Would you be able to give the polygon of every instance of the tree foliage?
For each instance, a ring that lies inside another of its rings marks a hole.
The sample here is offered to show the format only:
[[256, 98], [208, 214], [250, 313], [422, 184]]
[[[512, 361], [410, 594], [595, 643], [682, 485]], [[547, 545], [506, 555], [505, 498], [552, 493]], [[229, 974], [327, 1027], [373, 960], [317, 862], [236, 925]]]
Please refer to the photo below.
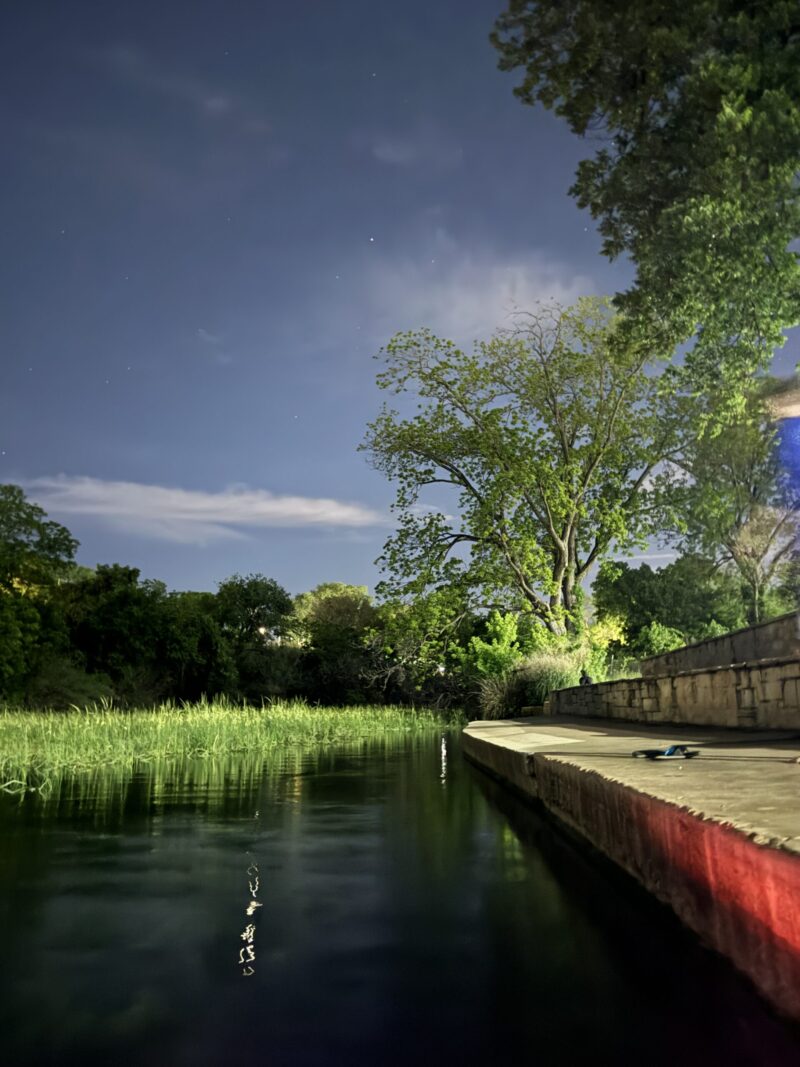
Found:
[[485, 635], [473, 635], [469, 640], [467, 647], [460, 655], [461, 664], [469, 672], [484, 677], [506, 674], [522, 658], [518, 641], [518, 625], [517, 616], [511, 613], [501, 613], [495, 610], [490, 613], [486, 622]]
[[261, 574], [252, 574], [245, 576], [236, 574], [219, 584], [216, 596], [218, 618], [225, 632], [229, 634], [238, 647], [264, 644], [263, 638], [280, 636], [292, 609], [291, 597], [276, 581]]
[[377, 615], [366, 586], [356, 586], [338, 582], [325, 582], [294, 598], [294, 616], [289, 626], [306, 648], [302, 663], [306, 688], [310, 696], [330, 703], [351, 703], [363, 700], [369, 687], [368, 679], [370, 675], [367, 631], [375, 625]]
[[709, 558], [719, 567], [731, 567], [736, 571], [746, 592], [749, 623], [756, 623], [764, 619], [768, 592], [780, 579], [798, 546], [798, 499], [784, 473], [780, 458], [776, 431], [761, 408], [760, 399], [750, 391], [746, 420], [723, 427], [717, 435], [688, 436], [681, 450], [660, 480], [661, 497], [667, 501], [680, 549]]
[[606, 256], [629, 254], [636, 268], [635, 285], [619, 299], [629, 318], [668, 345], [697, 336], [685, 362], [697, 388], [740, 383], [783, 342], [783, 330], [800, 321], [800, 268], [794, 242], [800, 234], [800, 13], [796, 0], [744, 4], [739, 0], [703, 0], [679, 5], [671, 0], [510, 0], [492, 35], [503, 69], [524, 71], [515, 95], [528, 104], [540, 103], [566, 120], [575, 134], [593, 139], [597, 151], [580, 163], [571, 193], [598, 220]]
[[341, 628], [359, 632], [373, 623], [375, 611], [366, 586], [357, 586], [339, 582], [326, 582], [318, 585], [312, 590], [300, 594], [294, 598], [294, 610], [291, 626], [304, 641], [313, 640], [314, 633], [327, 628]]
[[[635, 568], [626, 562], [608, 560], [600, 567], [592, 587], [595, 616], [599, 621], [610, 620], [624, 624], [626, 651], [635, 656], [650, 655], [658, 632], [651, 630], [654, 624], [680, 634], [682, 644], [739, 628], [747, 623], [746, 603], [741, 590], [741, 583], [736, 575], [716, 567], [712, 561], [697, 555], [686, 555], [657, 570], [644, 563]], [[622, 649], [622, 642], [617, 640], [613, 651]]]
[[[659, 418], [655, 405], [656, 381], [646, 373], [649, 350], [623, 335], [605, 300], [586, 298], [570, 309], [549, 305], [519, 318], [515, 330], [502, 332], [468, 353], [425, 330], [396, 335], [385, 350], [385, 369], [378, 375], [378, 386], [392, 394], [418, 398], [417, 414], [406, 417], [386, 406], [370, 426], [363, 446], [375, 467], [397, 483], [398, 533], [387, 542], [382, 560], [387, 577], [382, 590], [396, 596], [417, 596], [431, 589], [453, 586], [479, 595], [485, 605], [508, 609], [524, 606], [552, 631], [560, 633], [579, 609], [581, 581], [611, 547], [641, 542], [652, 529], [645, 491], [649, 474], [673, 444], [669, 422]], [[431, 485], [455, 492], [454, 518], [437, 508], [421, 506], [420, 494]]]
[[[140, 581], [138, 568], [112, 564], [99, 566], [90, 575], [61, 587], [58, 594], [70, 636], [71, 646], [80, 658], [81, 665], [89, 672], [106, 674], [118, 684], [126, 680], [131, 684], [140, 684], [144, 678], [157, 674], [156, 660], [163, 631], [163, 609], [167, 589], [162, 582]], [[161, 696], [156, 687], [152, 693], [153, 700]]]
[[66, 528], [49, 519], [39, 506], [29, 502], [19, 485], [0, 485], [0, 590], [49, 584], [66, 571], [74, 556], [78, 543]]

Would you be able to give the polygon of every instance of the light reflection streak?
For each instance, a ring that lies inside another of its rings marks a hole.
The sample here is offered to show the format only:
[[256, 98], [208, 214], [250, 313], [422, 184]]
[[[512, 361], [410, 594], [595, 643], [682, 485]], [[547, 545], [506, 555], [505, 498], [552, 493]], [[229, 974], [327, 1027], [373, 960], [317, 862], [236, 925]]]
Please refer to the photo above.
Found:
[[444, 784], [446, 783], [447, 773], [447, 754], [446, 739], [444, 734], [441, 739], [441, 764], [440, 781]]
[[[256, 930], [256, 924], [250, 921], [239, 936], [244, 943], [239, 952], [238, 962], [242, 969], [242, 976], [251, 977], [255, 972], [254, 964], [256, 957], [254, 942]], [[260, 887], [259, 872], [257, 864], [251, 864], [247, 869], [248, 887], [251, 898], [247, 906], [245, 914], [249, 918], [253, 916], [258, 908], [263, 906], [256, 898]]]

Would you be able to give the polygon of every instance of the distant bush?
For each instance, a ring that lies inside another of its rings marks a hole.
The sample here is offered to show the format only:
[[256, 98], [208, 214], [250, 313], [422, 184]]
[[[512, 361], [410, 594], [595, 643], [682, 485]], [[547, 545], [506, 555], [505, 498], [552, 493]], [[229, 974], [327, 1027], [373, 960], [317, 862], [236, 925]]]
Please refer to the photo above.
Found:
[[515, 714], [524, 704], [524, 684], [517, 671], [510, 671], [503, 674], [490, 675], [479, 680], [477, 698], [481, 719], [500, 719]]
[[595, 678], [592, 675], [594, 681], [610, 681], [640, 677], [641, 671], [639, 660], [623, 656], [624, 657], [610, 657], [606, 664], [604, 673], [602, 678]]
[[502, 676], [512, 669], [522, 658], [517, 638], [518, 625], [516, 616], [510, 613], [504, 614], [492, 610], [485, 623], [486, 637], [473, 636], [469, 639], [467, 648], [459, 651], [458, 656], [462, 667], [467, 673], [481, 677]]
[[681, 631], [664, 625], [657, 621], [653, 621], [641, 629], [632, 648], [636, 655], [641, 659], [665, 653], [683, 646], [687, 643], [685, 635]]
[[554, 690], [578, 685], [584, 652], [579, 648], [572, 651], [550, 652], [537, 652], [527, 657], [517, 669], [480, 679], [478, 686], [478, 701], [481, 717], [487, 719], [495, 719], [514, 715], [527, 706], [542, 705], [549, 694]]
[[578, 685], [580, 676], [582, 655], [580, 649], [570, 652], [539, 652], [528, 657], [516, 673], [520, 676], [526, 705], [542, 705], [551, 691]]
[[27, 685], [24, 703], [29, 707], [62, 710], [72, 706], [83, 707], [101, 703], [112, 698], [114, 691], [111, 681], [106, 674], [89, 674], [74, 664], [68, 657], [54, 654], [43, 659], [35, 675]]

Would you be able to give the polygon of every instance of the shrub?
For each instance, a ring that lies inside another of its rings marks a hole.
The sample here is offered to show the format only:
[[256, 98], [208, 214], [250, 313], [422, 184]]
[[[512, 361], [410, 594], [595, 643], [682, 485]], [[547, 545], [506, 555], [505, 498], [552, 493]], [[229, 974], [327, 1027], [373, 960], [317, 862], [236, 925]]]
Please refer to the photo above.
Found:
[[461, 665], [469, 674], [476, 674], [481, 677], [501, 676], [507, 673], [520, 659], [520, 652], [517, 640], [517, 617], [511, 613], [503, 614], [492, 610], [486, 622], [486, 638], [475, 636], [470, 638], [467, 650], [460, 652]]
[[477, 687], [477, 699], [482, 719], [496, 719], [515, 715], [525, 706], [542, 705], [551, 691], [578, 685], [584, 653], [583, 649], [578, 648], [570, 652], [538, 652], [527, 657], [518, 669], [480, 678]]
[[656, 621], [652, 622], [640, 630], [633, 648], [636, 655], [641, 659], [669, 652], [686, 644], [686, 638], [682, 632]]
[[24, 702], [28, 707], [49, 708], [60, 710], [73, 706], [82, 707], [101, 703], [113, 697], [113, 685], [106, 674], [88, 674], [70, 660], [67, 656], [53, 654], [44, 658], [26, 688]]
[[503, 674], [490, 675], [479, 679], [477, 695], [480, 717], [484, 719], [500, 719], [508, 716], [519, 710], [524, 704], [525, 685], [519, 671], [510, 671]]
[[520, 677], [524, 695], [524, 703], [528, 705], [541, 705], [553, 690], [574, 686], [579, 683], [582, 655], [580, 649], [570, 652], [540, 652], [527, 657], [520, 669], [516, 672]]

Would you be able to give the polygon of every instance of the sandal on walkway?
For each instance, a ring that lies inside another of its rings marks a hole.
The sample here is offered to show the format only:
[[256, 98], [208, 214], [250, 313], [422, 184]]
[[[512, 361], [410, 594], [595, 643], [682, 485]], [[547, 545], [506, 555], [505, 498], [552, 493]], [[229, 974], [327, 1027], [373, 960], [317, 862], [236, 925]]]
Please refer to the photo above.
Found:
[[664, 759], [687, 759], [699, 755], [698, 750], [690, 750], [684, 745], [672, 745], [664, 749], [648, 749], [636, 750], [631, 755], [636, 758], [646, 758], [651, 760]]

